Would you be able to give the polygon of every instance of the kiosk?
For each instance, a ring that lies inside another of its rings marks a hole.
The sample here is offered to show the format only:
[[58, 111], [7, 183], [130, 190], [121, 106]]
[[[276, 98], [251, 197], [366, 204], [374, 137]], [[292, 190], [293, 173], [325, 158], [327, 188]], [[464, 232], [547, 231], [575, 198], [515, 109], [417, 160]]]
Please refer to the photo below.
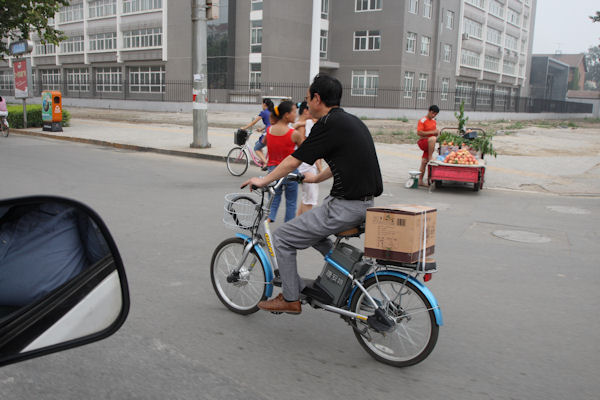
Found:
[[42, 109], [43, 131], [62, 132], [62, 96], [60, 91], [42, 91]]

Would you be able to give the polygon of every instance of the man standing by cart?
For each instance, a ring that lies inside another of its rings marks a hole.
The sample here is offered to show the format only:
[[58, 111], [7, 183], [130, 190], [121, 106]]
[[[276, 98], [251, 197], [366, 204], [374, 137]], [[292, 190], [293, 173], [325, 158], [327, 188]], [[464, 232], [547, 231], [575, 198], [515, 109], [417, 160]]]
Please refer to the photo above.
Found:
[[433, 157], [435, 146], [439, 133], [435, 119], [435, 118], [439, 113], [439, 107], [436, 105], [431, 105], [426, 116], [419, 120], [417, 128], [417, 134], [420, 138], [417, 143], [419, 147], [423, 152], [420, 169], [419, 182], [419, 186], [427, 186], [424, 181], [426, 165]]

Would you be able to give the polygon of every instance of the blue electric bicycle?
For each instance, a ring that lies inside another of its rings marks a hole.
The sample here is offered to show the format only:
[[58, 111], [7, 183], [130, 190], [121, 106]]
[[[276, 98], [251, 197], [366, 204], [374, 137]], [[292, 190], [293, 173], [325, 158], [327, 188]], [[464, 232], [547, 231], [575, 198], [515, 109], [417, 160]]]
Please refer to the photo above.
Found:
[[[353, 328], [356, 337], [363, 348], [378, 361], [397, 367], [403, 367], [413, 365], [425, 359], [435, 347], [440, 327], [443, 323], [441, 311], [433, 293], [418, 279], [429, 280], [437, 268], [435, 262], [413, 263], [395, 263], [365, 258], [362, 251], [342, 240], [360, 236], [364, 231], [364, 225], [338, 234], [331, 250], [325, 257], [325, 264], [321, 273], [315, 281], [305, 279], [307, 284], [300, 301], [316, 309], [321, 309], [338, 314]], [[229, 194], [225, 197], [224, 224], [235, 229], [249, 231], [227, 239], [218, 245], [213, 254], [211, 262], [211, 279], [215, 292], [222, 303], [233, 312], [246, 315], [258, 311], [257, 303], [271, 297], [275, 286], [280, 286], [276, 256], [271, 244], [271, 232], [268, 217], [271, 202], [276, 189], [283, 183], [283, 178], [249, 194]], [[302, 175], [290, 174], [286, 178], [301, 181]]]

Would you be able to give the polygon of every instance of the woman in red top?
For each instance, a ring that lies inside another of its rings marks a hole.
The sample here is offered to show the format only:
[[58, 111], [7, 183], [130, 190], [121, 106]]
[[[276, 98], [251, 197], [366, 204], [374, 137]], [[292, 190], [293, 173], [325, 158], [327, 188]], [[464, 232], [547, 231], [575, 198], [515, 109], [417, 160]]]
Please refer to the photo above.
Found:
[[[283, 101], [277, 106], [271, 105], [271, 120], [272, 124], [268, 129], [265, 137], [269, 155], [268, 164], [267, 163], [269, 172], [282, 162], [286, 157], [292, 154], [296, 146], [298, 146], [303, 142], [304, 138], [300, 133], [288, 125], [295, 121], [297, 112], [295, 104], [290, 101]], [[285, 222], [295, 217], [296, 210], [298, 187], [298, 183], [284, 180], [283, 184], [277, 189], [271, 207], [269, 218], [272, 223], [275, 219], [281, 199], [283, 190], [285, 189], [286, 205]]]

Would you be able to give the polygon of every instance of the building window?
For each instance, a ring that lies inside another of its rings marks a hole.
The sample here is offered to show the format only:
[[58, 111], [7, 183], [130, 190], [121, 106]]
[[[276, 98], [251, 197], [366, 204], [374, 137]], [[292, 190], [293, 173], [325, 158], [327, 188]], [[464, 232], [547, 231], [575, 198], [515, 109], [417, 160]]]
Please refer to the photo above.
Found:
[[498, 72], [500, 63], [500, 58], [495, 57], [487, 55], [485, 55], [484, 62], [484, 69], [491, 71]]
[[129, 31], [123, 32], [123, 47], [127, 49], [134, 48], [139, 48], [158, 47], [162, 45], [162, 28], [145, 28]]
[[72, 69], [66, 69], [67, 87], [68, 91], [78, 91], [89, 92], [89, 72], [87, 68], [74, 68]]
[[448, 99], [449, 85], [449, 78], [442, 78], [440, 100], [445, 101], [449, 100]]
[[421, 47], [420, 54], [425, 56], [429, 56], [430, 52], [431, 38], [426, 36], [421, 36]]
[[376, 96], [378, 87], [379, 75], [378, 71], [352, 71], [352, 83], [351, 94], [354, 96]]
[[521, 42], [521, 53], [527, 53], [527, 43], [526, 39], [522, 39]]
[[453, 11], [446, 10], [446, 27], [451, 30], [454, 28], [454, 19], [455, 15]]
[[261, 87], [261, 64], [259, 63], [251, 63], [250, 66], [249, 79], [250, 85], [250, 89], [260, 89]]
[[83, 7], [83, 2], [78, 4], [66, 6], [61, 8], [59, 12], [59, 22], [62, 23], [72, 22], [79, 21], [83, 20], [84, 16]]
[[14, 89], [14, 77], [12, 72], [10, 71], [0, 71], [0, 90], [10, 90]]
[[35, 52], [36, 55], [52, 55], [56, 54], [56, 49], [55, 45], [50, 43], [44, 44], [40, 43], [36, 43]]
[[519, 26], [520, 24], [520, 16], [518, 12], [510, 8], [508, 8], [507, 11], [507, 22], [508, 22], [514, 25]]
[[495, 106], [503, 106], [506, 104], [506, 100], [508, 96], [508, 89], [503, 87], [496, 87], [494, 93], [494, 100]]
[[409, 12], [414, 14], [418, 14], [418, 0], [410, 0], [408, 1], [409, 7]]
[[482, 38], [482, 24], [470, 19], [466, 18], [464, 18], [463, 32], [468, 34], [473, 37], [480, 39]]
[[493, 28], [489, 27], [487, 29], [487, 41], [494, 44], [499, 45], [503, 44], [502, 43], [502, 32]]
[[328, 19], [329, 9], [329, 0], [322, 0], [321, 3], [321, 19], [325, 19], [326, 20]]
[[381, 46], [381, 35], [379, 30], [373, 30], [369, 31], [358, 31], [354, 32], [354, 51], [369, 51], [380, 50]]
[[503, 63], [503, 73], [506, 74], [512, 75], [516, 75], [516, 64], [517, 63], [506, 60], [504, 60]]
[[430, 19], [431, 19], [432, 15], [432, 0], [423, 0], [423, 17]]
[[422, 100], [426, 98], [427, 88], [428, 75], [426, 74], [420, 73], [419, 76], [419, 87], [417, 95], [417, 99], [418, 99]]
[[162, 0], [123, 0], [123, 13], [130, 13], [150, 10], [157, 9], [162, 9]]
[[413, 94], [413, 89], [415, 73], [413, 72], [405, 72], [404, 81], [404, 98], [411, 98]]
[[251, 11], [255, 11], [262, 10], [263, 8], [263, 0], [251, 0]]
[[75, 53], [80, 53], [84, 52], [84, 36], [75, 36], [70, 38], [60, 43], [60, 51], [62, 54]]
[[483, 8], [484, 6], [484, 0], [465, 0], [465, 2], [480, 8]]
[[122, 73], [120, 67], [106, 67], [102, 68], [97, 68], [95, 72], [96, 88], [96, 92], [122, 92]]
[[491, 0], [489, 4], [489, 13], [499, 18], [503, 18], [504, 16], [504, 5], [501, 3], [495, 0]]
[[461, 59], [461, 64], [467, 66], [472, 67], [479, 68], [480, 64], [480, 54], [469, 50], [464, 49], [462, 50]]
[[165, 71], [164, 66], [153, 66], [149, 67], [129, 67], [129, 91], [133, 93], [161, 93], [165, 92]]
[[406, 51], [409, 53], [415, 53], [416, 49], [416, 46], [417, 34], [412, 32], [408, 32], [407, 35], [406, 47]]
[[326, 59], [327, 57], [327, 49], [328, 31], [326, 30], [321, 30], [320, 33], [320, 58]]
[[105, 17], [110, 16], [116, 15], [116, 0], [98, 0], [89, 2], [89, 18]]
[[443, 54], [442, 58], [444, 62], [451, 62], [452, 50], [452, 46], [449, 44], [444, 44], [443, 47]]
[[515, 37], [507, 34], [505, 37], [505, 47], [511, 50], [518, 50], [518, 39]]
[[41, 73], [42, 90], [61, 90], [61, 75], [59, 69], [50, 69], [48, 70], [42, 70]]
[[527, 15], [524, 15], [523, 18], [523, 29], [528, 30], [529, 28], [529, 19]]
[[476, 105], [481, 106], [487, 106], [491, 105], [491, 98], [493, 87], [491, 84], [477, 84], [476, 95], [477, 99], [476, 101]]
[[116, 32], [109, 33], [105, 33], [92, 35], [89, 36], [89, 50], [92, 51], [115, 50], [117, 46], [116, 41]]
[[250, 53], [261, 53], [262, 49], [262, 20], [255, 20], [251, 21], [250, 44]]
[[356, 0], [355, 5], [355, 10], [356, 12], [365, 11], [370, 11], [381, 10], [382, 8], [382, 0]]
[[463, 100], [466, 105], [471, 104], [472, 100], [472, 95], [474, 84], [471, 82], [457, 81], [456, 87], [455, 102], [459, 105]]

